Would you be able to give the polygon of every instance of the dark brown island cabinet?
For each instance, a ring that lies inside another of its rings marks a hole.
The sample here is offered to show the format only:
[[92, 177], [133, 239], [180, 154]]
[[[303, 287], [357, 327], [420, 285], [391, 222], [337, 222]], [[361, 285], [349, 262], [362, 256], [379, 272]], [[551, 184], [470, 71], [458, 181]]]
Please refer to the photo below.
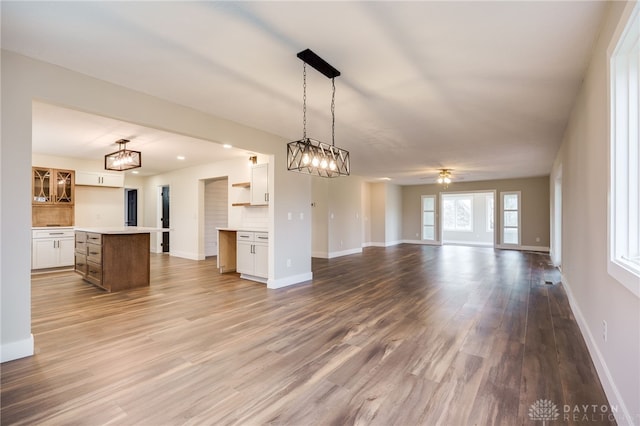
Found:
[[84, 280], [110, 292], [148, 286], [150, 285], [150, 232], [158, 232], [156, 228], [128, 227], [121, 228], [92, 228], [82, 229], [76, 228], [75, 235], [75, 271], [81, 275]]

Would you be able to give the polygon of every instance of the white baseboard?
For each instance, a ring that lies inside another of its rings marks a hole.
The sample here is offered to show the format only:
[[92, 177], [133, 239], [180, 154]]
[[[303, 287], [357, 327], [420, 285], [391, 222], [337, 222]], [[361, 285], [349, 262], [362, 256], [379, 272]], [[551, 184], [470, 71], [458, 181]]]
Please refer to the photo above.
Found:
[[613, 412], [619, 425], [627, 424], [628, 425], [634, 425], [633, 420], [624, 402], [607, 366], [604, 358], [599, 350], [594, 337], [589, 328], [577, 302], [573, 295], [570, 285], [563, 274], [561, 276], [563, 285], [569, 301], [570, 307], [572, 311], [586, 343], [598, 375], [608, 400], [611, 407], [618, 407], [617, 413]]
[[34, 339], [32, 334], [30, 334], [30, 337], [16, 342], [12, 342], [1, 345], [0, 350], [0, 362], [5, 362], [13, 360], [30, 356], [34, 355]]
[[239, 278], [244, 279], [262, 283], [265, 284], [267, 283], [267, 279], [262, 277], [259, 277], [247, 274], [241, 274]]
[[484, 247], [494, 247], [493, 243], [480, 242], [474, 241], [443, 241], [443, 245], [452, 245], [463, 246]]
[[539, 246], [525, 246], [511, 245], [497, 244], [496, 243], [495, 248], [500, 249], [526, 251], [549, 252], [550, 248], [549, 247]]
[[267, 288], [272, 289], [276, 289], [288, 286], [293, 285], [312, 280], [313, 276], [312, 272], [291, 276], [278, 279], [271, 279], [267, 280]]
[[412, 244], [425, 245], [430, 245], [437, 246], [441, 245], [441, 243], [436, 241], [413, 240], [402, 240], [402, 243]]
[[382, 247], [387, 247], [397, 245], [402, 243], [404, 241], [400, 240], [396, 240], [398, 241], [384, 242], [372, 242], [368, 243], [367, 242], [368, 246]]
[[335, 252], [330, 252], [328, 255], [328, 259], [340, 257], [353, 254], [357, 254], [362, 253], [362, 248], [360, 247], [361, 248], [357, 248], [346, 250]]
[[363, 242], [362, 245], [363, 248], [372, 246], [372, 243], [370, 242]]
[[312, 252], [312, 257], [317, 258], [330, 259], [344, 256], [353, 254], [357, 254], [362, 253], [362, 247], [357, 248], [340, 251], [332, 252], [326, 253], [328, 252]]
[[188, 259], [191, 260], [195, 260], [197, 261], [206, 259], [204, 257], [197, 253], [185, 252], [179, 251], [175, 251], [171, 250], [169, 254], [171, 256]]

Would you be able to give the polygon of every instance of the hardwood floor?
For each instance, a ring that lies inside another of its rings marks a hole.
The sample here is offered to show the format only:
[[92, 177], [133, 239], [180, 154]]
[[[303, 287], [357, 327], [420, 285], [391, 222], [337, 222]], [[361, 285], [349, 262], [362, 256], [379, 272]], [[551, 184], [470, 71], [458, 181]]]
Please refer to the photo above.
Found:
[[[82, 281], [75, 273], [35, 275], [32, 281], [32, 327], [37, 355], [1, 365], [1, 424], [153, 425], [204, 424], [347, 425], [537, 425], [528, 415], [530, 406], [542, 398], [557, 405], [560, 417], [553, 424], [584, 424], [584, 419], [564, 418], [563, 406], [579, 404], [608, 404], [556, 272], [546, 255], [470, 247], [401, 245], [387, 248], [366, 248], [363, 253], [329, 260], [313, 259], [314, 281], [280, 290], [267, 290], [264, 285], [239, 279], [237, 274], [218, 275], [214, 258], [199, 262], [152, 254], [151, 287], [108, 294]], [[605, 416], [587, 424], [616, 424]]]

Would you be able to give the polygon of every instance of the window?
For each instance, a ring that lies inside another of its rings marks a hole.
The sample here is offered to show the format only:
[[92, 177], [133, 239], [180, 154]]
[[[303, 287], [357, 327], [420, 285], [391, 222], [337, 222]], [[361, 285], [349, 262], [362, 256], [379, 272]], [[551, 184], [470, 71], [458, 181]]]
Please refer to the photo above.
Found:
[[501, 192], [502, 200], [502, 244], [511, 245], [520, 245], [520, 192]]
[[428, 195], [426, 196], [422, 196], [422, 240], [435, 241], [435, 195]]
[[609, 246], [609, 256], [608, 269], [610, 274], [640, 297], [640, 219], [640, 178], [639, 174], [640, 160], [639, 144], [640, 84], [639, 60], [640, 56], [639, 36], [640, 32], [640, 4], [636, 4], [631, 10], [626, 26], [622, 30], [610, 58], [611, 101], [610, 178]]
[[490, 232], [494, 230], [494, 219], [495, 215], [494, 208], [495, 203], [494, 202], [494, 195], [486, 195], [486, 232]]
[[444, 230], [451, 231], [460, 231], [473, 232], [473, 201], [471, 197], [465, 197], [448, 197], [443, 200], [443, 218], [444, 222], [443, 226]]

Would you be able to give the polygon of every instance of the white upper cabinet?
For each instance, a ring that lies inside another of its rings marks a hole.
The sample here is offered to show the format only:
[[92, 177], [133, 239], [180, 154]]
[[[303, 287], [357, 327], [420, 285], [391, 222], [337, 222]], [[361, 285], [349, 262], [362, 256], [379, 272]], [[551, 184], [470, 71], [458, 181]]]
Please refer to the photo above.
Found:
[[268, 178], [268, 163], [265, 163], [252, 166], [251, 171], [251, 182], [250, 186], [251, 194], [251, 205], [269, 205]]
[[124, 187], [124, 174], [118, 173], [96, 172], [76, 171], [75, 176], [75, 185], [93, 186], [114, 187]]

